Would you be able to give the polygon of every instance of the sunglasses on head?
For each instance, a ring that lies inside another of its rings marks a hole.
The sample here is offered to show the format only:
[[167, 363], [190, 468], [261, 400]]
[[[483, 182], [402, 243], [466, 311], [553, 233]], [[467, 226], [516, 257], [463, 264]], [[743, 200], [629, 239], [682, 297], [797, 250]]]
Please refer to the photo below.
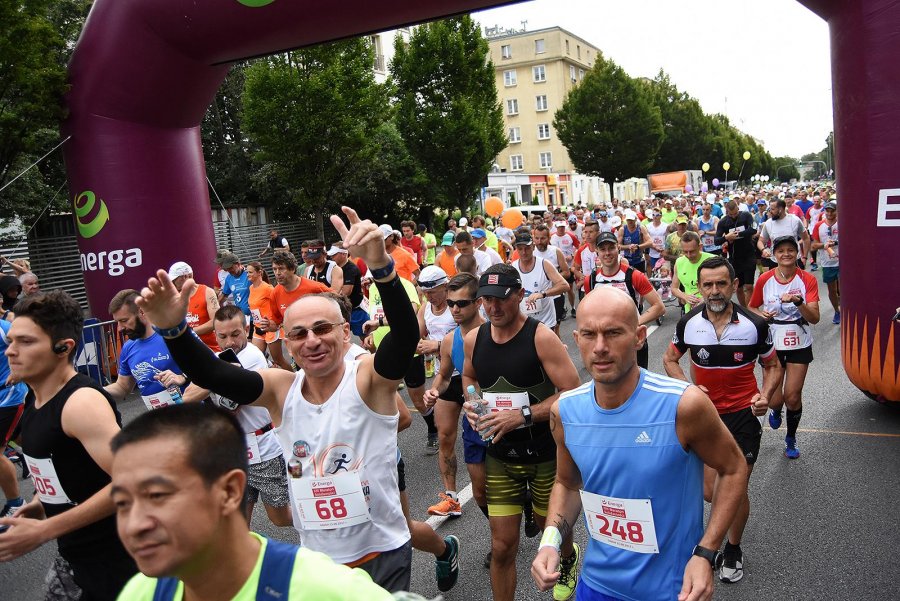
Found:
[[456, 301], [448, 299], [446, 302], [449, 307], [452, 308], [456, 307], [463, 308], [467, 307], [474, 303], [476, 299], [470, 299], [458, 300]]
[[318, 337], [324, 336], [332, 332], [335, 327], [342, 325], [347, 322], [343, 321], [338, 322], [330, 322], [318, 323], [310, 328], [306, 328], [301, 326], [296, 327], [290, 330], [286, 335], [289, 340], [296, 341], [301, 341], [306, 339], [310, 331]]

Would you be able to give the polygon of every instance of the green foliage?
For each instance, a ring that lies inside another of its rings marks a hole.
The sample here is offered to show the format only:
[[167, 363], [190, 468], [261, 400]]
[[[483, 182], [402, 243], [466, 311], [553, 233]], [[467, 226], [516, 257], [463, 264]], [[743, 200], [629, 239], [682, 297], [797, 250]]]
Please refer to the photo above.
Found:
[[365, 38], [356, 38], [285, 53], [259, 60], [247, 69], [244, 90], [243, 128], [257, 151], [255, 156], [267, 181], [274, 177], [296, 211], [315, 214], [321, 235], [323, 213], [337, 209], [341, 200], [334, 194], [344, 180], [364, 165], [366, 145], [388, 114], [388, 88], [375, 82], [373, 73], [374, 55], [370, 44]]
[[646, 176], [654, 163], [664, 137], [660, 109], [654, 105], [647, 87], [628, 76], [623, 69], [611, 61], [598, 58], [594, 66], [585, 76], [581, 83], [570, 91], [563, 104], [554, 117], [554, 126], [577, 171], [584, 174], [601, 176], [610, 181], [614, 179], [623, 180], [633, 176]]
[[713, 131], [712, 124], [703, 111], [698, 101], [684, 92], [680, 92], [664, 72], [660, 71], [656, 78], [647, 84], [652, 103], [660, 109], [664, 136], [652, 168], [652, 172], [665, 172], [696, 168], [708, 159], [708, 150]]
[[489, 48], [478, 26], [469, 15], [432, 22], [418, 27], [407, 45], [399, 37], [395, 41], [395, 56], [391, 64], [391, 73], [396, 85], [397, 127], [410, 152], [426, 176], [428, 185], [424, 193], [430, 206], [465, 208], [478, 192], [496, 156], [506, 145], [502, 112], [497, 96], [493, 64], [488, 59]]
[[785, 156], [783, 157], [778, 157], [774, 159], [775, 165], [774, 173], [772, 175], [772, 179], [784, 182], [790, 181], [792, 179], [800, 179], [801, 175], [796, 166], [799, 160], [794, 157]]

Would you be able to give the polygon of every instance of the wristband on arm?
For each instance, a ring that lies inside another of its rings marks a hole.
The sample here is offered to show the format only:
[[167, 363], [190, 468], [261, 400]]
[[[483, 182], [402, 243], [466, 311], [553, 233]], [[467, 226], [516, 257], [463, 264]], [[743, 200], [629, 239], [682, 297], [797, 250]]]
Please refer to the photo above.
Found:
[[539, 545], [539, 551], [545, 547], [553, 547], [558, 552], [561, 550], [562, 536], [559, 530], [554, 526], [548, 526], [544, 529], [542, 538]]

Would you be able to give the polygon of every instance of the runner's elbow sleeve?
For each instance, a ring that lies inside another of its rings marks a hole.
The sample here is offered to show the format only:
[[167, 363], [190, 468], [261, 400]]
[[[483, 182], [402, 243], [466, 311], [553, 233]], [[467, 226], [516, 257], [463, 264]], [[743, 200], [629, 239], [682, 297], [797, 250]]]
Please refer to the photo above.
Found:
[[379, 282], [378, 287], [387, 321], [390, 325], [391, 330], [382, 341], [374, 357], [374, 367], [377, 373], [385, 379], [398, 380], [403, 378], [415, 353], [420, 337], [419, 325], [408, 296], [399, 276], [390, 282]]
[[240, 367], [221, 360], [192, 333], [187, 332], [175, 338], [165, 340], [167, 347], [171, 352], [174, 360], [184, 373], [198, 386], [226, 397], [241, 405], [250, 404], [259, 398], [263, 391], [263, 380], [260, 374]]

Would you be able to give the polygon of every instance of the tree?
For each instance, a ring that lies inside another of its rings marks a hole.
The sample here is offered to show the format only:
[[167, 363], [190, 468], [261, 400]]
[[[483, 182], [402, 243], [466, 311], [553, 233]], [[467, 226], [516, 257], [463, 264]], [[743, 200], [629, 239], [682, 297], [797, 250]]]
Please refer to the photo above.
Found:
[[477, 194], [496, 156], [507, 145], [501, 109], [496, 92], [494, 66], [488, 58], [489, 48], [478, 26], [468, 15], [423, 24], [415, 30], [408, 45], [399, 37], [395, 40], [395, 56], [391, 64], [391, 73], [396, 86], [397, 126], [413, 158], [418, 162], [427, 178], [429, 202], [439, 206], [465, 208]]
[[664, 137], [652, 167], [653, 172], [664, 172], [695, 168], [708, 160], [708, 150], [711, 144], [712, 132], [711, 125], [697, 100], [678, 90], [664, 71], [660, 70], [656, 78], [647, 84], [652, 102], [660, 109]]
[[341, 203], [334, 193], [344, 180], [361, 167], [368, 141], [388, 115], [388, 87], [375, 82], [373, 70], [374, 54], [368, 39], [356, 38], [294, 51], [260, 60], [247, 69], [244, 90], [244, 128], [253, 144], [259, 149], [255, 157], [262, 165], [261, 170], [279, 179], [295, 208], [314, 215], [320, 237], [324, 235], [323, 215]]
[[646, 86], [629, 77], [622, 68], [609, 60], [599, 58], [578, 86], [570, 91], [554, 118], [554, 126], [576, 169], [579, 173], [623, 180], [633, 176], [645, 176], [653, 165], [663, 139], [663, 129], [660, 109], [654, 105]]
[[796, 158], [787, 156], [775, 158], [775, 173], [771, 174], [773, 179], [779, 181], [786, 182], [792, 179], [800, 179], [801, 175], [796, 166], [798, 162]]

